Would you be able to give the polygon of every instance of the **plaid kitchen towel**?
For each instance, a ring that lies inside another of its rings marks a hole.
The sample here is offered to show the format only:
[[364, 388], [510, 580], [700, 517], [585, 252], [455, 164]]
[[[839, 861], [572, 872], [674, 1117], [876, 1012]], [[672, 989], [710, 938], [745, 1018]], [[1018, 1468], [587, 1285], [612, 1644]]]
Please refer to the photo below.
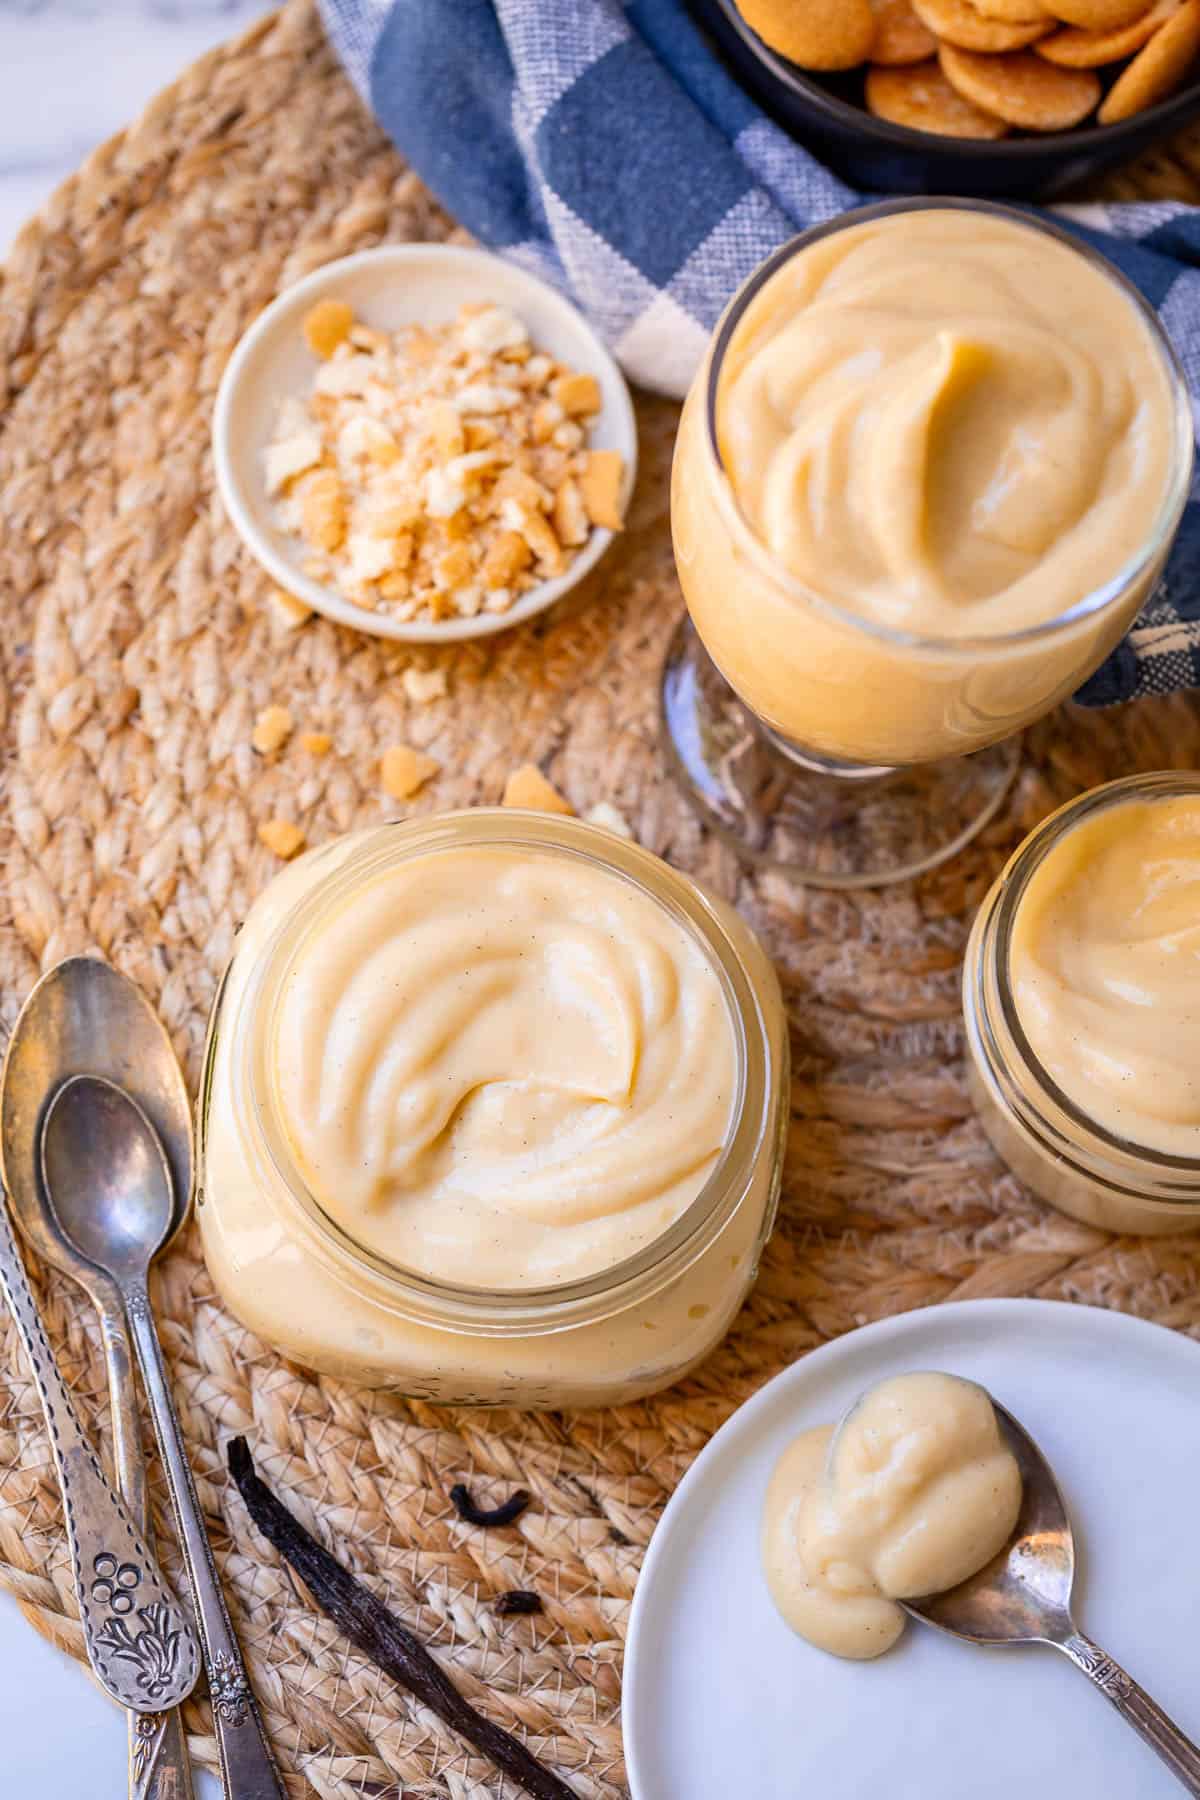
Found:
[[[679, 0], [321, 0], [328, 29], [357, 87], [404, 155], [455, 217], [481, 241], [566, 291], [592, 320], [635, 382], [682, 396], [726, 301], [747, 275], [781, 242], [862, 199], [771, 122], [729, 76]], [[1059, 217], [1118, 264], [1154, 306], [1181, 359], [1195, 403], [1200, 396], [1200, 210], [1158, 203], [1064, 208]], [[1093, 705], [1200, 684], [1200, 486], [1195, 486], [1163, 581], [1128, 636], [1077, 697]]]

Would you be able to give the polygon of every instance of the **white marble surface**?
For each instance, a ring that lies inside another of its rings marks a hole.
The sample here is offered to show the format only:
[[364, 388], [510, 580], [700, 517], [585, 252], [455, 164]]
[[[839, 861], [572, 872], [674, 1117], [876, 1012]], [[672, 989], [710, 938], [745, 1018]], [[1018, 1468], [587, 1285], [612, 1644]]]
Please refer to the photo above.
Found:
[[0, 259], [21, 224], [93, 148], [124, 125], [187, 64], [270, 9], [267, 0], [0, 0]]
[[[126, 1730], [124, 1717], [76, 1663], [55, 1649], [26, 1623], [9, 1595], [0, 1595], [0, 1791], [10, 1800], [118, 1800], [126, 1791]], [[207, 1773], [196, 1772], [195, 1800], [221, 1800], [219, 1781]]]

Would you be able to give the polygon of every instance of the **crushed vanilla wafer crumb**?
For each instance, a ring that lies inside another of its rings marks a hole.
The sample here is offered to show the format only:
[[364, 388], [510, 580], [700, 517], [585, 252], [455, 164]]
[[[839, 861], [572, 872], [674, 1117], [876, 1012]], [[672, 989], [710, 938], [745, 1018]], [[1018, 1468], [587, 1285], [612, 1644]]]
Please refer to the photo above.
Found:
[[567, 367], [533, 345], [520, 318], [495, 302], [463, 307], [455, 319], [433, 328], [413, 324], [391, 334], [358, 325], [348, 304], [330, 298], [313, 308], [302, 323], [305, 339], [319, 361], [309, 393], [283, 400], [263, 469], [280, 528], [304, 541], [305, 571], [357, 605], [402, 620], [442, 621], [507, 611], [538, 584], [566, 572], [596, 526], [619, 530], [626, 468], [618, 450], [590, 450], [586, 436], [601, 413], [603, 394], [595, 375]]
[[627, 821], [617, 808], [607, 801], [602, 801], [593, 806], [583, 816], [586, 822], [602, 827], [625, 839], [632, 841], [634, 836], [632, 829]]
[[624, 521], [621, 505], [621, 489], [623, 478], [623, 459], [618, 451], [611, 450], [591, 451], [585, 459], [580, 478], [580, 487], [585, 508], [593, 525], [616, 531], [622, 530]]
[[444, 669], [423, 670], [411, 667], [404, 670], [401, 676], [401, 684], [408, 699], [420, 706], [447, 695], [447, 679]]
[[292, 822], [276, 817], [264, 822], [258, 826], [257, 835], [260, 841], [274, 854], [282, 860], [290, 860], [304, 847], [305, 839], [303, 831]]
[[289, 631], [297, 629], [313, 617], [313, 608], [284, 589], [276, 587], [271, 589], [267, 600], [273, 617], [282, 629]]
[[299, 741], [302, 749], [313, 756], [322, 757], [329, 753], [333, 746], [333, 740], [330, 734], [318, 731], [307, 731], [301, 734]]
[[326, 359], [332, 356], [337, 348], [348, 338], [354, 323], [353, 309], [346, 303], [327, 298], [310, 309], [303, 322], [305, 340], [314, 354]]
[[280, 749], [287, 740], [293, 729], [292, 715], [288, 709], [280, 705], [271, 705], [262, 710], [256, 719], [251, 738], [253, 748], [261, 754], [270, 754]]
[[406, 744], [389, 747], [381, 759], [380, 776], [385, 791], [393, 798], [401, 800], [410, 798], [435, 775], [440, 772], [441, 765], [434, 758]]
[[508, 777], [500, 804], [507, 807], [531, 809], [570, 815], [575, 811], [558, 791], [533, 764], [525, 764], [513, 771]]

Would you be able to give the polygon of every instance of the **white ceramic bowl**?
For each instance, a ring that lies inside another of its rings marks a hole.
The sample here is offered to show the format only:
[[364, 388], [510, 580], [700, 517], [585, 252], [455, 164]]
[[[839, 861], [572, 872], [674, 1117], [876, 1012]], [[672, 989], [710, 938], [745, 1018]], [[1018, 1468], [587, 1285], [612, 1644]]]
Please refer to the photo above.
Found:
[[626, 465], [623, 502], [627, 502], [636, 471], [637, 437], [631, 398], [622, 374], [600, 339], [573, 306], [537, 278], [484, 251], [438, 244], [384, 245], [328, 264], [283, 292], [260, 316], [241, 339], [224, 373], [215, 407], [212, 445], [221, 500], [245, 544], [277, 584], [325, 615], [354, 629], [399, 640], [432, 643], [461, 640], [503, 631], [533, 616], [560, 598], [596, 565], [615, 534], [597, 527], [565, 573], [526, 592], [508, 612], [442, 621], [403, 621], [358, 606], [302, 572], [303, 545], [275, 524], [263, 474], [263, 456], [283, 397], [307, 394], [318, 362], [303, 340], [302, 319], [323, 297], [347, 300], [363, 323], [389, 331], [414, 322], [432, 325], [454, 317], [463, 301], [495, 300], [521, 317], [537, 347], [599, 380], [603, 403], [588, 440], [591, 447], [619, 449]]

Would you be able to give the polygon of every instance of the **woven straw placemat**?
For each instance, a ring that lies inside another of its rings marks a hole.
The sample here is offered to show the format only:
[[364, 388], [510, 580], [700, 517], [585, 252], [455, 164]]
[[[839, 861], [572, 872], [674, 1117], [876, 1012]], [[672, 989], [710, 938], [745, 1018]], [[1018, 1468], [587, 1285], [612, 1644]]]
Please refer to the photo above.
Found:
[[[1200, 1336], [1197, 1254], [1186, 1240], [1120, 1241], [1046, 1211], [997, 1163], [972, 1117], [963, 1084], [957, 972], [969, 917], [1002, 859], [1031, 824], [1068, 793], [1129, 770], [1198, 765], [1200, 714], [1187, 696], [1096, 714], [1067, 709], [1034, 730], [1012, 802], [980, 843], [918, 885], [840, 896], [747, 877], [702, 833], [667, 780], [656, 742], [656, 672], [680, 604], [670, 553], [666, 477], [676, 410], [664, 401], [640, 404], [643, 468], [627, 534], [571, 609], [499, 640], [420, 657], [317, 621], [285, 634], [264, 607], [267, 587], [216, 504], [208, 444], [213, 391], [235, 339], [279, 289], [323, 261], [379, 241], [448, 236], [451, 226], [366, 117], [303, 0], [197, 65], [72, 178], [18, 240], [0, 288], [0, 551], [3, 783], [0, 799], [0, 1008], [6, 1030], [38, 972], [66, 954], [96, 947], [139, 982], [162, 1012], [194, 1084], [207, 1011], [238, 922], [275, 867], [255, 828], [273, 813], [297, 819], [312, 843], [388, 816], [377, 760], [393, 741], [427, 746], [444, 768], [413, 811], [495, 800], [515, 763], [538, 761], [580, 810], [604, 798], [623, 810], [641, 841], [733, 897], [771, 945], [794, 1020], [795, 1083], [785, 1199], [757, 1288], [725, 1345], [687, 1383], [637, 1407], [573, 1417], [453, 1412], [320, 1379], [285, 1362], [238, 1326], [216, 1300], [193, 1235], [161, 1267], [156, 1294], [177, 1396], [225, 1586], [292, 1792], [332, 1797], [502, 1795], [495, 1773], [343, 1644], [256, 1535], [224, 1474], [223, 1441], [244, 1430], [269, 1481], [436, 1646], [468, 1693], [589, 1796], [624, 1795], [618, 1693], [622, 1643], [641, 1555], [669, 1494], [716, 1425], [779, 1368], [829, 1336], [905, 1308], [974, 1295], [1059, 1296], [1133, 1311]], [[80, 1631], [41, 1415], [14, 1332], [0, 1323], [0, 1578], [38, 1629], [80, 1658]], [[39, 1284], [49, 1326], [87, 1422], [107, 1434], [96, 1323], [74, 1288], [57, 1277]], [[1110, 193], [1200, 197], [1200, 134], [1111, 183]], [[278, 700], [336, 744], [320, 763], [295, 750], [264, 762], [249, 747], [256, 710]], [[446, 1491], [465, 1478], [486, 1504], [523, 1483], [535, 1500], [514, 1530], [482, 1534], [456, 1522]], [[412, 663], [446, 669], [447, 698], [412, 708], [399, 676]], [[545, 1597], [543, 1617], [496, 1619], [490, 1599], [516, 1585]], [[206, 1702], [187, 1710], [195, 1757], [216, 1766]], [[156, 1523], [177, 1576], [162, 1488], [155, 1488]]]

